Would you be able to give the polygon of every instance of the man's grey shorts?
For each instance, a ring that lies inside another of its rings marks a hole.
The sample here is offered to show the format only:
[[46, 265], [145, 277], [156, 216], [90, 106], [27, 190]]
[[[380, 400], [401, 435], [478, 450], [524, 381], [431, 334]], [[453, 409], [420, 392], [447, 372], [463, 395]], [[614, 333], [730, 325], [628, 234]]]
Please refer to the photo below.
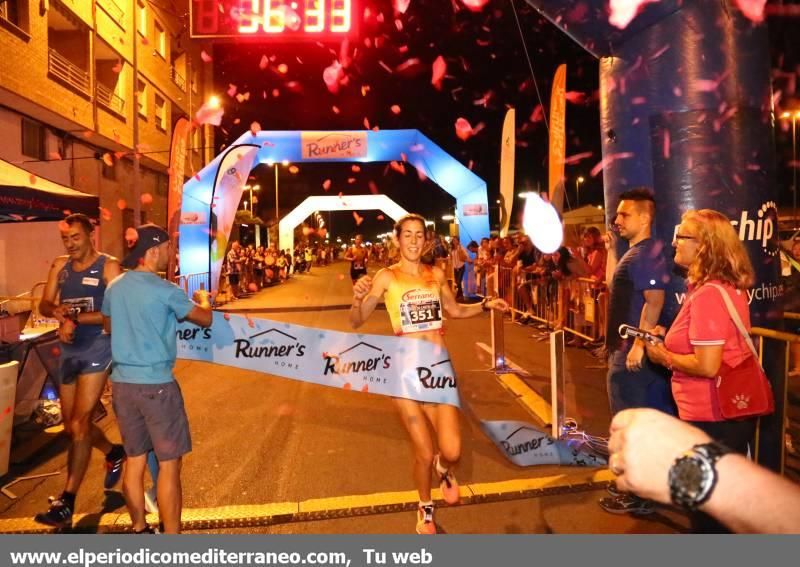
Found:
[[140, 456], [153, 449], [159, 461], [174, 460], [191, 451], [191, 437], [180, 386], [175, 381], [158, 384], [140, 384], [112, 381], [112, 395], [113, 405], [126, 453], [130, 456]]

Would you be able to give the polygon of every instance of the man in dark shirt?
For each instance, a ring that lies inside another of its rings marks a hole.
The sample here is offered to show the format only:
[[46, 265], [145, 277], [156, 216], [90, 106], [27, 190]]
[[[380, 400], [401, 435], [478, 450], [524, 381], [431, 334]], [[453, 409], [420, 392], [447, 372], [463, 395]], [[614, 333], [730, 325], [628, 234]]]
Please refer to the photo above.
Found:
[[[665, 298], [665, 288], [670, 281], [663, 252], [663, 243], [652, 239], [652, 226], [655, 216], [655, 203], [651, 192], [643, 187], [621, 193], [614, 226], [620, 237], [628, 241], [630, 249], [616, 262], [614, 233], [609, 233], [609, 256], [606, 275], [614, 273], [608, 282], [610, 296], [607, 320], [606, 342], [609, 358], [607, 385], [612, 416], [622, 410], [640, 407], [657, 409], [675, 415], [675, 409], [669, 382], [669, 373], [662, 367], [651, 363], [646, 356], [642, 340], [622, 339], [618, 333], [621, 323], [650, 330], [658, 324]], [[652, 503], [627, 494], [621, 494], [600, 500], [604, 510], [615, 513], [649, 513], [653, 511]]]

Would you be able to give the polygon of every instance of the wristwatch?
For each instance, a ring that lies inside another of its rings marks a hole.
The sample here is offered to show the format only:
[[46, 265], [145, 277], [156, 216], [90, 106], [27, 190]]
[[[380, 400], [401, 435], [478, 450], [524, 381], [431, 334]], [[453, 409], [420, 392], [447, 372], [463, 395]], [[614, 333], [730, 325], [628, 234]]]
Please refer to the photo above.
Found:
[[717, 442], [696, 445], [674, 461], [669, 471], [668, 479], [671, 499], [673, 504], [691, 511], [695, 510], [709, 499], [716, 485], [718, 476], [715, 466], [716, 462], [723, 456], [734, 451]]

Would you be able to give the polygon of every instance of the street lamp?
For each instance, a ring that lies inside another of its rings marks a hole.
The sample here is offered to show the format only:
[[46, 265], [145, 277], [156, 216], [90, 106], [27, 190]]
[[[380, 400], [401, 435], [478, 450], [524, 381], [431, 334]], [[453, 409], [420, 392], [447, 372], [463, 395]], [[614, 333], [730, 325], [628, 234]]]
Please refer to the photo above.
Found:
[[447, 215], [442, 215], [441, 219], [445, 221], [453, 221], [455, 218], [455, 216], [450, 214], [445, 214]]
[[580, 184], [584, 182], [585, 181], [584, 177], [580, 176], [576, 179], [576, 208], [580, 208], [579, 199], [579, 192]]
[[[244, 188], [249, 191], [249, 195], [250, 207], [251, 216], [254, 214], [253, 209], [254, 200], [253, 191], [258, 191], [261, 187], [258, 185], [245, 185]], [[247, 208], [247, 201], [245, 201], [245, 211]]]
[[796, 226], [797, 223], [797, 218], [798, 214], [797, 205], [797, 172], [798, 166], [797, 159], [797, 146], [796, 125], [799, 118], [800, 120], [800, 110], [792, 112], [787, 111], [781, 114], [781, 119], [791, 119], [792, 123], [792, 162], [793, 182], [792, 186], [793, 196], [793, 221]]

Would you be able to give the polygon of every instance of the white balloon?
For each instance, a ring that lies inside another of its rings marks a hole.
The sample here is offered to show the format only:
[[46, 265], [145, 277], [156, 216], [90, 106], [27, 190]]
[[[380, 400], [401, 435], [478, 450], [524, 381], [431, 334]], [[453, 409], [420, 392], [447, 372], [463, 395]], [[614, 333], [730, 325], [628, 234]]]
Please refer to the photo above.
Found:
[[563, 227], [557, 212], [551, 203], [544, 201], [537, 193], [532, 193], [527, 196], [524, 210], [523, 225], [526, 234], [530, 236], [534, 246], [544, 253], [552, 253], [558, 250], [563, 241]]

